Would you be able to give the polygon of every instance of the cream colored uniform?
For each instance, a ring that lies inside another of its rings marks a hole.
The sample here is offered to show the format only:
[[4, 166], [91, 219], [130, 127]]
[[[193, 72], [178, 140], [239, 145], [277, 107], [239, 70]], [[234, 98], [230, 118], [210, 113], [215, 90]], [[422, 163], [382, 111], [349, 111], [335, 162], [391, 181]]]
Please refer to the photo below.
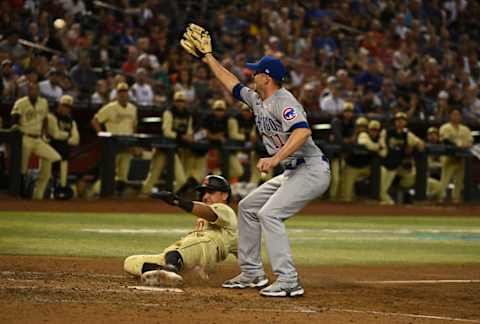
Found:
[[184, 271], [190, 270], [197, 266], [199, 266], [207, 271], [211, 271], [217, 263], [226, 259], [229, 253], [237, 255], [237, 221], [236, 214], [230, 206], [222, 203], [216, 203], [209, 206], [215, 211], [218, 219], [214, 222], [209, 222], [205, 230], [191, 232], [164, 250], [161, 254], [151, 255], [135, 255], [127, 257], [124, 262], [124, 270], [128, 273], [137, 276], [141, 276], [144, 263], [152, 263], [161, 265], [165, 265], [165, 253], [172, 251], [178, 251], [182, 257], [183, 261]]
[[[353, 200], [354, 196], [354, 188], [355, 182], [366, 177], [370, 176], [371, 172], [371, 165], [363, 167], [355, 167], [346, 163], [343, 169], [341, 191], [342, 200], [349, 202]], [[358, 136], [356, 142], [357, 144], [365, 146], [366, 149], [372, 152], [380, 152], [380, 143], [373, 141], [367, 131], [362, 131]]]
[[[121, 106], [118, 101], [114, 101], [104, 106], [95, 114], [94, 118], [101, 124], [105, 124], [106, 131], [116, 135], [131, 135], [135, 133], [138, 121], [137, 116], [137, 107], [129, 102], [126, 107]], [[116, 163], [116, 181], [127, 181], [130, 163], [132, 156], [129, 151], [117, 152]]]
[[[47, 119], [48, 117], [48, 133], [51, 138], [58, 141], [65, 141], [71, 146], [76, 146], [80, 143], [80, 138], [76, 122], [72, 119], [72, 128], [70, 133], [60, 128], [57, 116], [55, 114], [49, 113]], [[68, 161], [63, 159], [60, 162], [60, 184], [63, 188], [67, 185], [68, 167]]]
[[[444, 156], [441, 159], [442, 164], [441, 185], [441, 192], [444, 194], [450, 181], [453, 180], [454, 185], [454, 189], [452, 193], [452, 199], [455, 203], [461, 201], [461, 195], [464, 185], [464, 160], [458, 157]], [[457, 127], [455, 127], [450, 123], [446, 123], [440, 127], [439, 133], [440, 133], [440, 141], [448, 140], [457, 146], [462, 147], [470, 147], [474, 141], [470, 130], [467, 126], [461, 124]]]
[[[433, 177], [429, 176], [427, 182], [427, 197], [431, 199], [437, 199], [437, 200], [444, 196], [444, 191], [442, 191], [441, 181], [440, 181]], [[437, 169], [441, 169], [442, 165], [438, 157], [430, 155], [428, 157], [428, 168], [429, 174]]]
[[[174, 165], [175, 191], [181, 188], [186, 182], [187, 178], [184, 166], [189, 168], [192, 167], [191, 162], [193, 158], [192, 154], [188, 148], [183, 147], [178, 147], [174, 157]], [[162, 172], [166, 163], [166, 155], [164, 151], [156, 149], [154, 149], [150, 165], [150, 170], [146, 180], [144, 182], [142, 188], [141, 193], [145, 195], [150, 193]], [[169, 110], [165, 110], [163, 114], [162, 123], [163, 136], [174, 141], [177, 137], [176, 127], [175, 123], [182, 122], [180, 119], [175, 119], [173, 113]], [[193, 122], [191, 117], [188, 117], [186, 135], [193, 135]]]
[[19, 123], [19, 130], [23, 133], [22, 142], [22, 152], [21, 171], [23, 176], [27, 173], [28, 165], [32, 153], [38, 156], [40, 160], [38, 178], [36, 182], [33, 194], [33, 199], [43, 199], [45, 189], [51, 176], [51, 169], [52, 163], [61, 159], [60, 155], [47, 143], [42, 138], [42, 133], [46, 120], [48, 112], [48, 104], [45, 98], [38, 97], [34, 106], [30, 101], [28, 96], [20, 98], [16, 101], [11, 112], [12, 116], [16, 114], [20, 116]]
[[[381, 168], [380, 199], [381, 203], [393, 204], [394, 202], [389, 195], [388, 191], [396, 175], [401, 176], [400, 185], [403, 188], [409, 188], [414, 186], [415, 182], [416, 173], [416, 169], [414, 165], [408, 170], [401, 165], [395, 169], [391, 170], [382, 165]], [[422, 140], [412, 133], [413, 132], [408, 131], [406, 139], [406, 147], [411, 148], [415, 147], [424, 141]], [[385, 148], [379, 152], [381, 157], [386, 157], [388, 153], [388, 146], [386, 142], [387, 134], [387, 130], [383, 129], [381, 133], [380, 138], [381, 146]], [[406, 161], [413, 163], [412, 158], [407, 158]]]
[[[235, 141], [240, 141], [244, 143], [248, 140], [245, 133], [240, 131], [239, 123], [236, 118], [230, 117], [228, 120], [228, 138]], [[244, 169], [238, 157], [238, 152], [233, 152], [229, 157], [229, 174], [230, 178], [240, 177], [244, 173]]]

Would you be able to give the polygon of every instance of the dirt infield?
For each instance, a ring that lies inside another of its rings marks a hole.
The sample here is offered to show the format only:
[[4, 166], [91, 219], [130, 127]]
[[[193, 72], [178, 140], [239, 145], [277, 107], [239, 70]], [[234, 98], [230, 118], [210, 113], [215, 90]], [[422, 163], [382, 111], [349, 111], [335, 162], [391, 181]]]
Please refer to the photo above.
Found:
[[[0, 256], [0, 323], [219, 323], [451, 323], [480, 323], [480, 264], [456, 266], [439, 265], [399, 266], [348, 266], [300, 267], [299, 272], [307, 293], [302, 298], [273, 299], [261, 297], [255, 289], [233, 290], [219, 288], [223, 281], [237, 274], [238, 268], [235, 264], [221, 264], [208, 282], [203, 281], [193, 274], [187, 275], [183, 293], [152, 292], [131, 289], [127, 287], [140, 284], [136, 279], [124, 276], [121, 259], [96, 259], [30, 256]], [[33, 211], [157, 213], [179, 211], [164, 204], [149, 200], [44, 201], [38, 202], [0, 197], [0, 210]], [[324, 202], [316, 202], [305, 208], [304, 213], [333, 215], [390, 215], [479, 216], [480, 210], [478, 206], [405, 206], [383, 207], [374, 204], [354, 205], [331, 204]], [[398, 281], [386, 283], [377, 281]]]
[[236, 290], [218, 288], [222, 281], [236, 274], [237, 266], [230, 264], [219, 265], [209, 282], [202, 281], [192, 274], [187, 276], [183, 293], [152, 292], [129, 289], [128, 286], [139, 284], [136, 279], [125, 276], [122, 271], [122, 259], [90, 259], [51, 257], [0, 256], [0, 323], [7, 323], [335, 323], [480, 323], [480, 283], [374, 283], [365, 283], [360, 281], [399, 280], [480, 279], [480, 265], [451, 266], [325, 267], [299, 269], [307, 295], [299, 298], [275, 299], [260, 297], [256, 289]]
[[[57, 201], [53, 200], [43, 201], [36, 201], [20, 199], [14, 199], [7, 195], [0, 195], [0, 211], [41, 211], [46, 212], [50, 211], [63, 212], [98, 212], [121, 213], [173, 213], [178, 212], [178, 209], [158, 201], [150, 199], [103, 199], [91, 200], [77, 199], [66, 201]], [[375, 202], [370, 201], [353, 204], [332, 203], [321, 200], [317, 200], [307, 205], [300, 213], [323, 215], [347, 215], [351, 216], [360, 215], [364, 215], [375, 216], [373, 215], [390, 216], [398, 215], [405, 216], [411, 215], [424, 216], [471, 216], [480, 217], [480, 204], [446, 205], [430, 205], [426, 204], [389, 206], [382, 206]]]

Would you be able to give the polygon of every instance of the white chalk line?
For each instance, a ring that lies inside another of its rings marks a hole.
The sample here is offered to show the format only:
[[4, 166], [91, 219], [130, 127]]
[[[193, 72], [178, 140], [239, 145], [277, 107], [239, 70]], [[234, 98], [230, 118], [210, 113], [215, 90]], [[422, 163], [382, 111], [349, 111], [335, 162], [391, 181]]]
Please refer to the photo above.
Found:
[[[36, 280], [34, 279], [29, 279], [15, 278], [16, 275], [24, 276], [46, 277], [51, 276], [67, 276], [82, 277], [97, 278], [128, 279], [126, 275], [93, 274], [89, 273], [82, 273], [48, 272], [33, 272], [25, 271], [21, 272], [9, 271], [0, 271], [0, 276], [6, 277], [5, 280], [10, 281], [14, 281], [31, 282]], [[440, 284], [457, 283], [461, 284], [476, 283], [480, 283], [480, 279], [423, 279], [419, 280], [374, 280], [354, 281], [355, 284]]]
[[413, 314], [406, 313], [386, 312], [377, 311], [359, 310], [348, 309], [336, 308], [328, 308], [325, 310], [330, 311], [348, 313], [355, 313], [366, 314], [401, 317], [416, 318], [431, 319], [436, 320], [451, 321], [471, 323], [480, 323], [480, 320], [472, 319], [457, 318], [440, 316], [431, 315]]
[[432, 315], [412, 314], [406, 313], [384, 312], [379, 311], [359, 310], [336, 308], [331, 308], [327, 307], [320, 309], [314, 307], [304, 306], [298, 306], [290, 309], [278, 309], [248, 308], [239, 308], [238, 310], [242, 311], [259, 312], [267, 312], [290, 313], [317, 313], [329, 311], [337, 312], [350, 313], [368, 314], [375, 315], [404, 317], [415, 318], [431, 319], [436, 320], [442, 320], [472, 323], [480, 323], [480, 320], [459, 318], [448, 317]]
[[[329, 311], [351, 313], [358, 313], [378, 315], [429, 319], [473, 323], [480, 323], [480, 320], [477, 320], [458, 318], [430, 315], [415, 314], [359, 310], [336, 308], [325, 308], [324, 310]], [[138, 290], [140, 292], [149, 292], [156, 293], [160, 292], [169, 293], [183, 293], [183, 290], [176, 288], [146, 287], [144, 286], [129, 286], [118, 289], [103, 289], [102, 292], [123, 293], [128, 289]], [[293, 313], [319, 313], [321, 310], [306, 306], [299, 306], [289, 309], [273, 309], [251, 308], [238, 308], [239, 311], [268, 312]], [[424, 280], [422, 281], [418, 280], [416, 281], [365, 281], [359, 283], [394, 283], [413, 282], [417, 283], [422, 282], [442, 283], [449, 282], [480, 282], [480, 280]], [[20, 286], [14, 287], [0, 287], [0, 290], [5, 289], [32, 290], [38, 289], [58, 291], [71, 290], [71, 287], [56, 287]], [[144, 306], [154, 306], [158, 307], [161, 305], [153, 304], [133, 303]], [[79, 302], [75, 300], [63, 300], [60, 302]], [[88, 289], [80, 289], [80, 291], [90, 291], [95, 289], [86, 288]], [[49, 300], [36, 300], [46, 302], [52, 302]]]
[[456, 283], [480, 283], [480, 280], [474, 279], [441, 279], [439, 280], [394, 280], [372, 281], [357, 281], [354, 283], [361, 284], [433, 284]]
[[[347, 234], [400, 234], [402, 235], [428, 233], [426, 234], [480, 234], [480, 228], [463, 228], [459, 229], [437, 228], [420, 228], [414, 229], [410, 228], [390, 229], [361, 228], [355, 229], [334, 229], [324, 228], [320, 229], [302, 228], [298, 228], [294, 229], [288, 229], [288, 232], [293, 234], [300, 233], [300, 234], [307, 233], [318, 233]], [[190, 228], [160, 228], [156, 229], [148, 228], [140, 228], [136, 229], [130, 228], [86, 228], [79, 231], [106, 234], [182, 234], [187, 233], [193, 229]]]
[[0, 271], [0, 276], [8, 276], [23, 275], [27, 275], [39, 277], [58, 276], [70, 276], [79, 277], [102, 278], [126, 278], [126, 275], [101, 274], [95, 274], [83, 272], [76, 272], [72, 273], [66, 272], [34, 272], [24, 271], [20, 272], [10, 271]]

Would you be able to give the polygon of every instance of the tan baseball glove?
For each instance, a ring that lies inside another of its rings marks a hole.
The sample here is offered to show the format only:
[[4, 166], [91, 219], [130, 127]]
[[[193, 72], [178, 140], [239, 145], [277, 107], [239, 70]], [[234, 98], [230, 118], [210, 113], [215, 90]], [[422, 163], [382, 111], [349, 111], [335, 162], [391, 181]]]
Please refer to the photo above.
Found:
[[190, 23], [187, 28], [185, 34], [184, 32], [183, 38], [180, 42], [182, 47], [190, 54], [196, 57], [201, 58], [207, 54], [212, 52], [211, 38], [208, 32], [202, 27], [192, 23]]

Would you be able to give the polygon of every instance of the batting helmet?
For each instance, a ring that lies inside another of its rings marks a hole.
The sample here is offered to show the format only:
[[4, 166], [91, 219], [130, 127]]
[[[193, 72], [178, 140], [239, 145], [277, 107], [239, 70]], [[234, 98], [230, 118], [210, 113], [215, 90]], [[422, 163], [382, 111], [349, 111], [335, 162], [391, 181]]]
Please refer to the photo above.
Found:
[[228, 193], [228, 197], [227, 201], [229, 202], [230, 201], [231, 193], [231, 188], [229, 182], [224, 177], [217, 175], [207, 175], [202, 182], [202, 184], [196, 187], [195, 190], [201, 193], [202, 196], [205, 191], [217, 191], [224, 192]]

